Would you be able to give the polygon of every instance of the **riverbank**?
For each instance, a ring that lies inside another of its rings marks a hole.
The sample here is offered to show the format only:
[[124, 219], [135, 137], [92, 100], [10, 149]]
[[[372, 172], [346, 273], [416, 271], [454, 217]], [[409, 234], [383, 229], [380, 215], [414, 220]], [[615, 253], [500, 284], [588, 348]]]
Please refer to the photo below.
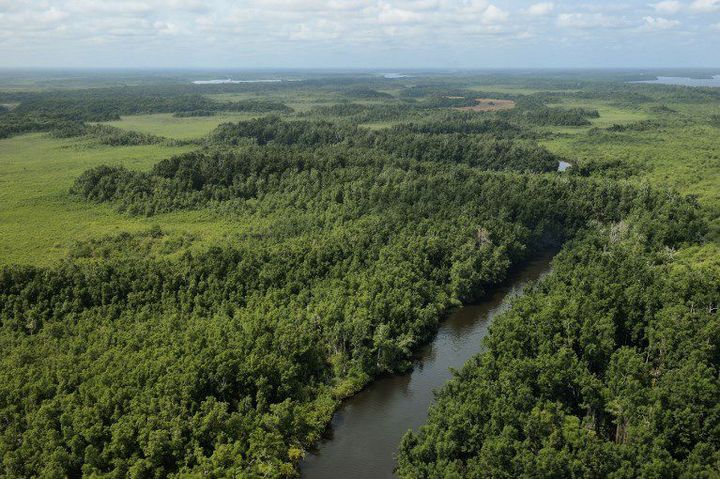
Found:
[[383, 377], [373, 382], [364, 390], [346, 400], [334, 416], [329, 430], [331, 435], [323, 441], [315, 452], [307, 456], [301, 466], [302, 476], [309, 479], [337, 478], [340, 470], [344, 478], [392, 478], [395, 465], [394, 453], [404, 433], [423, 424], [427, 417], [428, 408], [434, 399], [433, 391], [445, 384], [452, 376], [451, 370], [460, 367], [469, 359], [482, 350], [482, 341], [494, 317], [508, 309], [514, 297], [522, 293], [525, 287], [548, 273], [554, 252], [544, 252], [513, 273], [480, 303], [461, 307], [442, 322], [434, 340], [419, 351], [414, 369], [405, 374]]

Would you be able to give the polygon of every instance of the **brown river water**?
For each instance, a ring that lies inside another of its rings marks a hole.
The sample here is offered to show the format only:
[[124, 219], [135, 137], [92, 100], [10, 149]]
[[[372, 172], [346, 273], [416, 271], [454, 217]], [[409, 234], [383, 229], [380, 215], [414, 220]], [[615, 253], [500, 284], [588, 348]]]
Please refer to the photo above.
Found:
[[554, 252], [549, 252], [538, 257], [510, 276], [504, 285], [499, 286], [479, 304], [461, 307], [442, 322], [434, 340], [420, 351], [414, 368], [406, 374], [384, 377], [373, 382], [365, 390], [346, 400], [333, 417], [328, 438], [319, 445], [318, 450], [306, 457], [301, 465], [302, 477], [306, 479], [342, 479], [394, 478], [395, 455], [402, 436], [410, 429], [415, 429], [426, 422], [428, 409], [433, 399], [433, 391], [443, 386], [451, 377], [450, 368], [459, 369], [471, 357], [482, 351], [481, 343], [493, 318], [509, 308], [511, 298], [522, 293], [524, 287], [548, 273]]

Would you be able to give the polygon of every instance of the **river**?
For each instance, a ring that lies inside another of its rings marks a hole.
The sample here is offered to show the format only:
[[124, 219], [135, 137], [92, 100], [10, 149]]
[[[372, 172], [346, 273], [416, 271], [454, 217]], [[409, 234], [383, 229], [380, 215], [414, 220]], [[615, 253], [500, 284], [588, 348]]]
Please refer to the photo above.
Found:
[[407, 374], [384, 377], [374, 382], [366, 389], [345, 401], [332, 419], [329, 437], [320, 444], [317, 451], [307, 456], [301, 465], [302, 477], [309, 479], [342, 479], [392, 478], [395, 465], [394, 455], [404, 433], [425, 423], [428, 409], [433, 399], [433, 390], [440, 388], [451, 378], [450, 368], [459, 369], [471, 357], [481, 351], [481, 343], [493, 318], [508, 308], [512, 297], [521, 293], [526, 285], [548, 273], [553, 253], [547, 253], [540, 256], [512, 275], [506, 283], [498, 287], [479, 304], [461, 307], [442, 322], [434, 341], [419, 352], [416, 366]]

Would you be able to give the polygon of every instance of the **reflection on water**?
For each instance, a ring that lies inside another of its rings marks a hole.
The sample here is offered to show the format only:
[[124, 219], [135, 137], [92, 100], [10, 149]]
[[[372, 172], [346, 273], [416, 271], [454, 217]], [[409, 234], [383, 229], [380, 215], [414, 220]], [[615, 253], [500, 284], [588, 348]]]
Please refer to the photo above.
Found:
[[699, 87], [720, 87], [720, 75], [715, 75], [711, 78], [702, 79], [685, 77], [666, 77], [660, 76], [653, 80], [635, 81], [630, 83], [641, 83], [658, 84], [675, 85]]
[[385, 377], [374, 382], [365, 390], [347, 400], [333, 418], [329, 438], [321, 444], [317, 453], [309, 455], [302, 463], [302, 475], [306, 478], [359, 478], [392, 478], [395, 465], [394, 454], [404, 433], [423, 424], [427, 417], [427, 411], [433, 399], [433, 390], [442, 387], [451, 377], [450, 368], [458, 369], [471, 357], [481, 351], [481, 341], [486, 334], [492, 318], [509, 308], [509, 298], [520, 293], [527, 284], [549, 272], [551, 254], [547, 254], [530, 263], [526, 268], [514, 275], [506, 285], [498, 288], [480, 304], [462, 307], [442, 322], [435, 340], [420, 351], [416, 367], [408, 374]]

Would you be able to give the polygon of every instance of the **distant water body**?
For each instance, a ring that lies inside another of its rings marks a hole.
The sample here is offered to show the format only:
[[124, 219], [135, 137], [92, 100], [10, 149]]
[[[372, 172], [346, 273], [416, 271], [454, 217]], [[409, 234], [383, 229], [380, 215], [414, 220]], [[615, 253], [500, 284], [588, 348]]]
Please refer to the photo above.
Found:
[[700, 79], [685, 77], [666, 77], [660, 76], [653, 80], [635, 81], [630, 83], [662, 84], [669, 85], [676, 85], [698, 87], [720, 87], [720, 75], [715, 75], [711, 78]]

